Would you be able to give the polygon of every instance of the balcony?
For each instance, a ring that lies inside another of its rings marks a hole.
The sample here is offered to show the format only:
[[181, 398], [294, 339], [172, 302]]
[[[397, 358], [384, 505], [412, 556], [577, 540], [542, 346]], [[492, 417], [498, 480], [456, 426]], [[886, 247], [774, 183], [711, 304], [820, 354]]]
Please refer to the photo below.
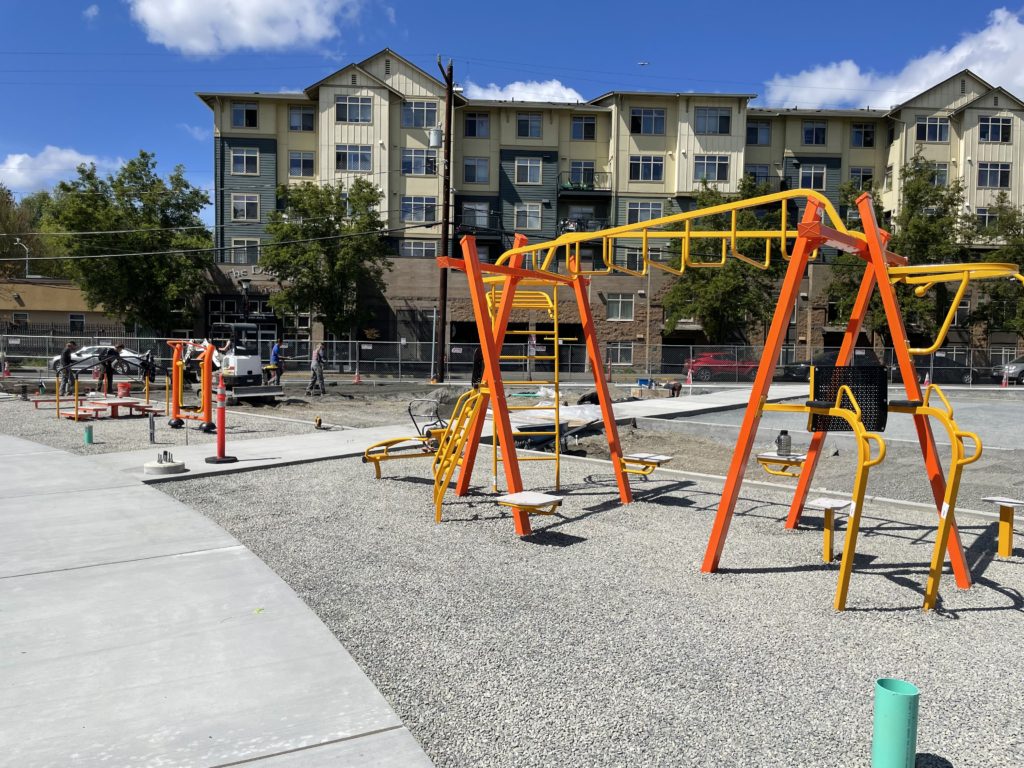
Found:
[[501, 214], [496, 212], [466, 212], [456, 217], [455, 222], [457, 235], [471, 235], [481, 238], [500, 238], [504, 232]]
[[761, 187], [765, 194], [783, 191], [793, 188], [791, 184], [784, 178], [771, 174], [766, 175], [762, 174], [746, 173], [743, 178], [753, 179], [754, 183]]
[[559, 174], [558, 189], [560, 195], [580, 196], [597, 194], [603, 197], [611, 193], [612, 174], [607, 172], [599, 172], [586, 170], [565, 171]]
[[563, 218], [559, 220], [558, 227], [559, 234], [589, 232], [593, 232], [608, 228], [609, 226], [608, 220], [604, 219]]

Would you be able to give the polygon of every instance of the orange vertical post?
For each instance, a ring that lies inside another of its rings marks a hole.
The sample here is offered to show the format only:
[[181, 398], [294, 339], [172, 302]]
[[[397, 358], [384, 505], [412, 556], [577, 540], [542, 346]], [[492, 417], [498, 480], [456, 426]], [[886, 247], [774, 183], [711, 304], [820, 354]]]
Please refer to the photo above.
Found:
[[[469, 434], [456, 485], [455, 492], [457, 496], [465, 496], [468, 492], [480, 439], [490, 399], [490, 394], [483, 394], [481, 402], [469, 428]], [[516, 288], [521, 278], [507, 276], [504, 282], [500, 304], [492, 324], [495, 344], [499, 354], [504, 342], [508, 323], [511, 313]], [[471, 252], [466, 242], [468, 238], [464, 237], [461, 243], [464, 259], [476, 258], [475, 241]], [[510, 266], [518, 268], [522, 266], [526, 254], [517, 254], [511, 258]], [[518, 248], [526, 245], [528, 241], [525, 235], [515, 234], [513, 248]]]
[[[632, 501], [631, 489], [622, 462], [622, 451], [612, 406], [610, 393], [604, 372], [594, 321], [586, 291], [590, 279], [580, 276], [573, 281], [573, 288], [577, 302], [583, 334], [594, 378], [610, 452], [610, 456], [617, 481], [622, 503], [626, 504]], [[576, 264], [573, 269], [578, 272]]]
[[[867, 241], [871, 265], [878, 279], [878, 287], [889, 326], [895, 352], [908, 401], [921, 401], [922, 395], [913, 361], [909, 353], [909, 344], [894, 290], [888, 278], [884, 241], [876, 220], [870, 196], [866, 192], [856, 200]], [[941, 518], [946, 492], [946, 484], [930, 424], [924, 415], [914, 415], [914, 420], [931, 487], [938, 512]], [[963, 589], [969, 588], [973, 583], [957, 528], [954, 521], [949, 537], [947, 549], [957, 585]]]
[[[490, 390], [493, 414], [494, 436], [502, 450], [507, 489], [510, 494], [520, 492], [523, 488], [505, 395], [500, 367], [500, 349], [496, 346], [494, 334], [486, 301], [486, 291], [476, 250], [475, 237], [466, 237], [463, 242], [467, 278], [485, 365], [485, 376]], [[528, 513], [520, 508], [513, 508], [513, 516], [516, 535], [524, 536], [532, 532]]]
[[[817, 246], [802, 234], [797, 238], [784, 280], [739, 434], [701, 570], [707, 573], [717, 570], [740, 488], [760, 420], [762, 405], [766, 398], [774, 371], [810, 253]], [[811, 199], [805, 210], [802, 223], [807, 224], [819, 221], [820, 203]]]
[[[870, 264], [866, 264], [860, 287], [851, 313], [836, 362], [837, 365], [848, 365], [850, 360], [873, 294], [876, 282], [874, 270]], [[786, 521], [786, 528], [793, 529], [797, 527], [816, 467], [825, 433], [820, 431], [813, 434], [804, 464], [801, 469], [796, 491]]]

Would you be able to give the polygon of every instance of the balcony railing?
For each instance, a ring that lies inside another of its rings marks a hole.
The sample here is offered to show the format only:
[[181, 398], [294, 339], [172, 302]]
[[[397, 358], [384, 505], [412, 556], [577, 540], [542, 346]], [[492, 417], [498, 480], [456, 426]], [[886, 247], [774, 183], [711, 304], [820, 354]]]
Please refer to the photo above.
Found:
[[791, 189], [792, 185], [787, 182], [787, 180], [781, 177], [769, 174], [769, 175], [747, 173], [743, 176], [753, 179], [757, 186], [766, 187], [768, 192], [772, 193]]
[[558, 184], [559, 192], [564, 193], [595, 192], [610, 192], [612, 176], [609, 172], [581, 171], [566, 171], [559, 174]]
[[455, 223], [459, 234], [470, 234], [483, 237], [499, 237], [504, 230], [501, 214], [496, 212], [482, 213], [464, 213], [456, 217]]
[[605, 219], [563, 218], [559, 220], [558, 228], [559, 234], [585, 232], [592, 232], [608, 228], [610, 223]]

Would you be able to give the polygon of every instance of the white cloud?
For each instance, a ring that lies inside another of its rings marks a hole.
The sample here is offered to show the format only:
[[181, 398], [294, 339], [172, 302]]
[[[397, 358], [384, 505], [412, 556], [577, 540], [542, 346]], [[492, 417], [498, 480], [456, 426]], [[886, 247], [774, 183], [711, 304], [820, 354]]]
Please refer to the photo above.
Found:
[[384, 10], [389, 21], [391, 25], [396, 25], [397, 21], [396, 12], [394, 8], [390, 6], [385, 6]]
[[941, 47], [910, 61], [898, 73], [886, 74], [862, 70], [855, 61], [847, 60], [817, 66], [794, 75], [776, 75], [766, 83], [765, 103], [777, 106], [798, 106], [808, 108], [845, 105], [860, 107], [888, 108], [903, 101], [967, 67], [993, 85], [1000, 85], [1024, 97], [1024, 26], [1021, 22], [1021, 15], [1001, 7], [990, 14], [988, 26], [979, 31], [967, 33], [952, 47]]
[[209, 140], [212, 135], [212, 130], [198, 126], [194, 126], [186, 123], [178, 123], [179, 127], [197, 141], [202, 142]]
[[9, 154], [0, 163], [0, 182], [17, 193], [22, 194], [29, 193], [48, 188], [57, 182], [74, 176], [77, 166], [84, 163], [95, 163], [100, 171], [109, 172], [121, 165], [123, 161], [83, 154], [71, 148], [62, 148], [48, 145], [35, 156], [24, 153]]
[[149, 41], [189, 55], [213, 56], [241, 49], [262, 50], [278, 50], [293, 47], [309, 47], [337, 37], [339, 21], [354, 21], [364, 0], [218, 0], [128, 0], [133, 18], [145, 29]]
[[89, 22], [93, 21], [100, 13], [100, 9], [98, 4], [92, 4], [85, 9], [82, 14], [85, 19]]
[[491, 83], [486, 86], [478, 85], [468, 80], [465, 87], [465, 97], [472, 99], [507, 100], [555, 102], [585, 102], [584, 96], [572, 88], [562, 84], [559, 80], [552, 79], [545, 81], [516, 81], [503, 86]]

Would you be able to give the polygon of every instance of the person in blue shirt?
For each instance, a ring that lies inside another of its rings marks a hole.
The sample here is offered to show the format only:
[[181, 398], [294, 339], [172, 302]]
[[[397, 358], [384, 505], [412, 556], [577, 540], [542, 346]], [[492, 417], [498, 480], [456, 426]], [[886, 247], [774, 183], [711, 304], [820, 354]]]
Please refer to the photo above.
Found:
[[277, 339], [272, 347], [270, 355], [270, 364], [273, 368], [274, 381], [272, 382], [276, 385], [280, 385], [283, 371], [283, 363], [282, 344], [281, 339]]

